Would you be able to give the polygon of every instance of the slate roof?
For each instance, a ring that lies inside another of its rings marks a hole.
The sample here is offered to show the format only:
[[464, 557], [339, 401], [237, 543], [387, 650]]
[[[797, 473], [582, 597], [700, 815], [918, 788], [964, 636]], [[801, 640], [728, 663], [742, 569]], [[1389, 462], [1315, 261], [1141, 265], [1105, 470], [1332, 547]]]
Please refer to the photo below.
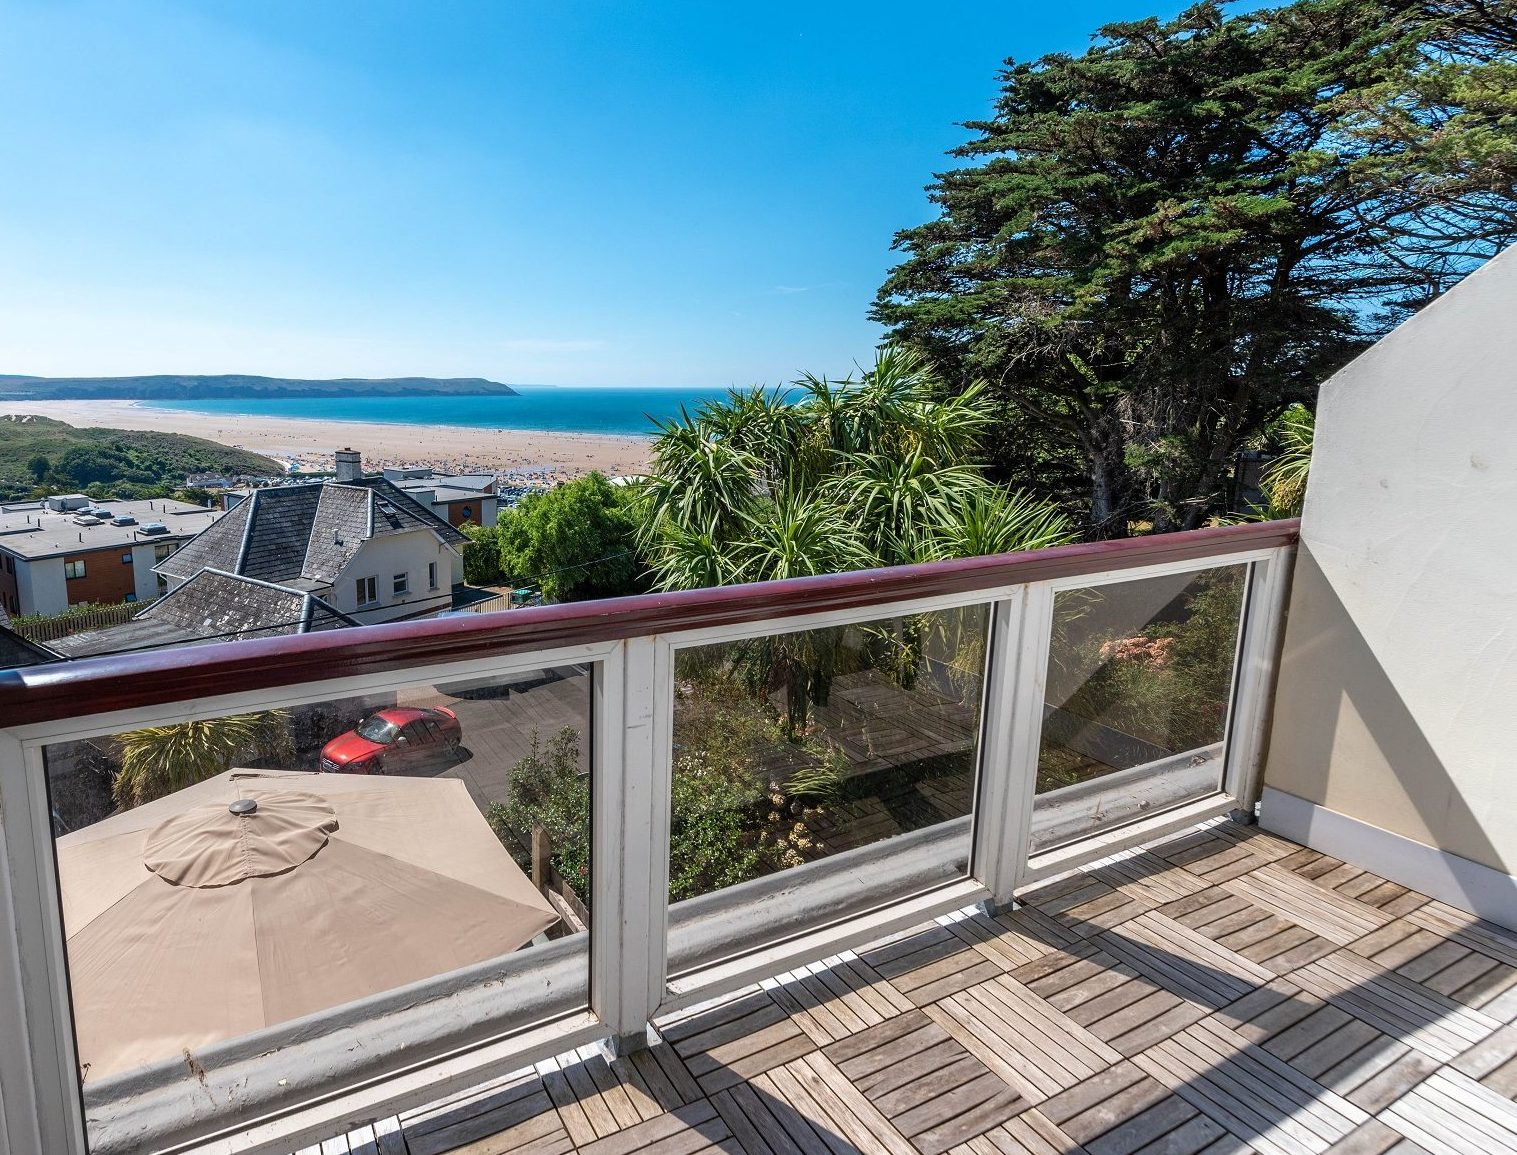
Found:
[[214, 569], [203, 569], [182, 585], [159, 599], [130, 623], [60, 639], [54, 647], [65, 656], [76, 657], [170, 646], [288, 635], [356, 626], [361, 624], [312, 593]]
[[425, 528], [455, 548], [467, 541], [463, 534], [391, 483], [377, 476], [345, 482], [331, 481], [256, 489], [213, 526], [156, 567], [165, 576], [187, 579], [207, 567], [277, 583], [306, 582], [330, 583], [367, 539]]
[[59, 655], [48, 647], [31, 641], [10, 628], [10, 619], [4, 607], [0, 607], [0, 670], [42, 664], [58, 660]]

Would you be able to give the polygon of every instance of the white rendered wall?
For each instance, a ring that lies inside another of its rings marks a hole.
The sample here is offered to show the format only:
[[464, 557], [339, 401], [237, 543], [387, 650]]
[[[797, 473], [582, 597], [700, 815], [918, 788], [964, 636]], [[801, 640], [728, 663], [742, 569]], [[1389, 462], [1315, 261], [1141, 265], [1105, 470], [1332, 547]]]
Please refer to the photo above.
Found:
[[[459, 554], [442, 543], [427, 529], [369, 539], [336, 577], [329, 600], [339, 609], [366, 624], [432, 613], [451, 608], [451, 569]], [[368, 576], [376, 577], [377, 604], [361, 607], [357, 603], [356, 579]], [[398, 597], [392, 595], [393, 575], [402, 572], [409, 573], [409, 593]], [[427, 563], [436, 563], [438, 589], [428, 589]]]
[[1266, 785], [1373, 827], [1509, 874], [1517, 872], [1517, 250], [1508, 250], [1325, 383], [1276, 699]]
[[[135, 591], [138, 601], [143, 602], [152, 600], [158, 596], [158, 575], [154, 570], [155, 562], [155, 542], [139, 542], [132, 547]], [[181, 582], [172, 582], [169, 584], [177, 586]], [[175, 542], [176, 547], [184, 543]]]
[[18, 616], [31, 614], [50, 615], [63, 613], [69, 608], [63, 560], [60, 556], [26, 561], [16, 560], [17, 601], [21, 610]]

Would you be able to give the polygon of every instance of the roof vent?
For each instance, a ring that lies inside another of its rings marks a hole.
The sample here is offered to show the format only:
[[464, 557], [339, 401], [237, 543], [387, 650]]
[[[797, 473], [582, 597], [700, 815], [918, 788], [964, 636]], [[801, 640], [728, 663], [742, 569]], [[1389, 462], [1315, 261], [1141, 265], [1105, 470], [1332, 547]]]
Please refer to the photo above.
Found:
[[78, 514], [73, 518], [74, 524], [82, 526], [94, 526], [100, 524], [101, 519], [95, 516], [88, 514]]
[[167, 534], [169, 531], [167, 526], [160, 522], [150, 522], [141, 526], [139, 532], [145, 535], [154, 535]]

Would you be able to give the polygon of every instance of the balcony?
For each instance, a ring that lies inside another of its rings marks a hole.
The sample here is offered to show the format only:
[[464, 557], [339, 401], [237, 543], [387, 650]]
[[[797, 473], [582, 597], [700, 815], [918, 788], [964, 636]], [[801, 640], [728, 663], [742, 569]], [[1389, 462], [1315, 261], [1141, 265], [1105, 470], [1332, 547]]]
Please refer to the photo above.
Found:
[[[826, 1151], [1334, 1155], [1474, 1154], [1517, 1147], [1517, 892], [1509, 727], [1513, 681], [1510, 521], [1517, 256], [1495, 260], [1325, 385], [1305, 518], [1024, 554], [124, 656], [0, 673], [0, 1152], [364, 1151]], [[227, 771], [195, 784], [154, 778], [148, 756], [102, 800], [99, 776], [190, 725], [220, 736]]]
[[1257, 830], [1225, 821], [1138, 849], [1027, 891], [1011, 914], [960, 912], [860, 951], [847, 951], [658, 1022], [651, 1048], [611, 1060], [595, 1052], [561, 1055], [457, 1098], [393, 1117], [308, 1152], [585, 1151], [891, 1152], [906, 1155], [1064, 1151], [1111, 1155], [1255, 1150], [1270, 1155], [1363, 1151], [1483, 1153], [1517, 1148], [1517, 936], [1373, 874]]
[[[714, 1038], [777, 1049], [787, 1063], [865, 1023], [844, 1009], [799, 1010], [814, 995], [773, 978], [858, 948], [875, 1019], [930, 1005], [914, 952], [868, 945], [978, 905], [986, 913], [953, 926], [986, 942], [944, 957], [941, 930], [920, 948], [929, 973], [966, 964], [960, 991], [1023, 947], [987, 945], [1019, 891], [1253, 803], [1295, 523], [1270, 523], [1002, 557], [105, 658], [6, 674], [3, 783], [13, 909], [34, 931], [18, 936], [33, 1076], [53, 1071], [57, 1130], [42, 1148], [92, 1150], [287, 1150], [418, 1108], [591, 1043], [607, 1046], [618, 1064], [564, 1076], [580, 1089], [661, 1061], [683, 1100], [676, 1121], [712, 1108]], [[198, 749], [231, 720], [261, 719], [273, 739], [236, 738], [237, 770], [125, 796], [136, 773], [127, 750], [157, 732], [190, 733]], [[776, 1008], [700, 1031], [689, 1010], [735, 993]], [[100, 761], [119, 758], [117, 814], [88, 791]], [[1045, 950], [1074, 941], [1049, 921]], [[673, 1041], [643, 1052], [653, 1022]], [[417, 1123], [412, 1149], [439, 1149]], [[760, 981], [785, 998], [741, 994]]]

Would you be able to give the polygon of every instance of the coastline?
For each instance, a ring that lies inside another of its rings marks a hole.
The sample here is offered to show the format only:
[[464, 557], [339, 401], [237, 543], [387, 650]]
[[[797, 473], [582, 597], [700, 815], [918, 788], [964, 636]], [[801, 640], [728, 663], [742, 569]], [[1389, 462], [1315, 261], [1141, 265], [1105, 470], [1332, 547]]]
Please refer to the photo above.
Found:
[[297, 418], [212, 414], [147, 406], [132, 400], [0, 400], [0, 414], [32, 414], [59, 420], [77, 427], [103, 427], [185, 434], [260, 453], [308, 471], [332, 470], [336, 448], [349, 447], [360, 450], [367, 471], [387, 467], [428, 467], [451, 473], [491, 472], [525, 481], [552, 484], [597, 470], [611, 476], [646, 472], [653, 438], [647, 437]]

